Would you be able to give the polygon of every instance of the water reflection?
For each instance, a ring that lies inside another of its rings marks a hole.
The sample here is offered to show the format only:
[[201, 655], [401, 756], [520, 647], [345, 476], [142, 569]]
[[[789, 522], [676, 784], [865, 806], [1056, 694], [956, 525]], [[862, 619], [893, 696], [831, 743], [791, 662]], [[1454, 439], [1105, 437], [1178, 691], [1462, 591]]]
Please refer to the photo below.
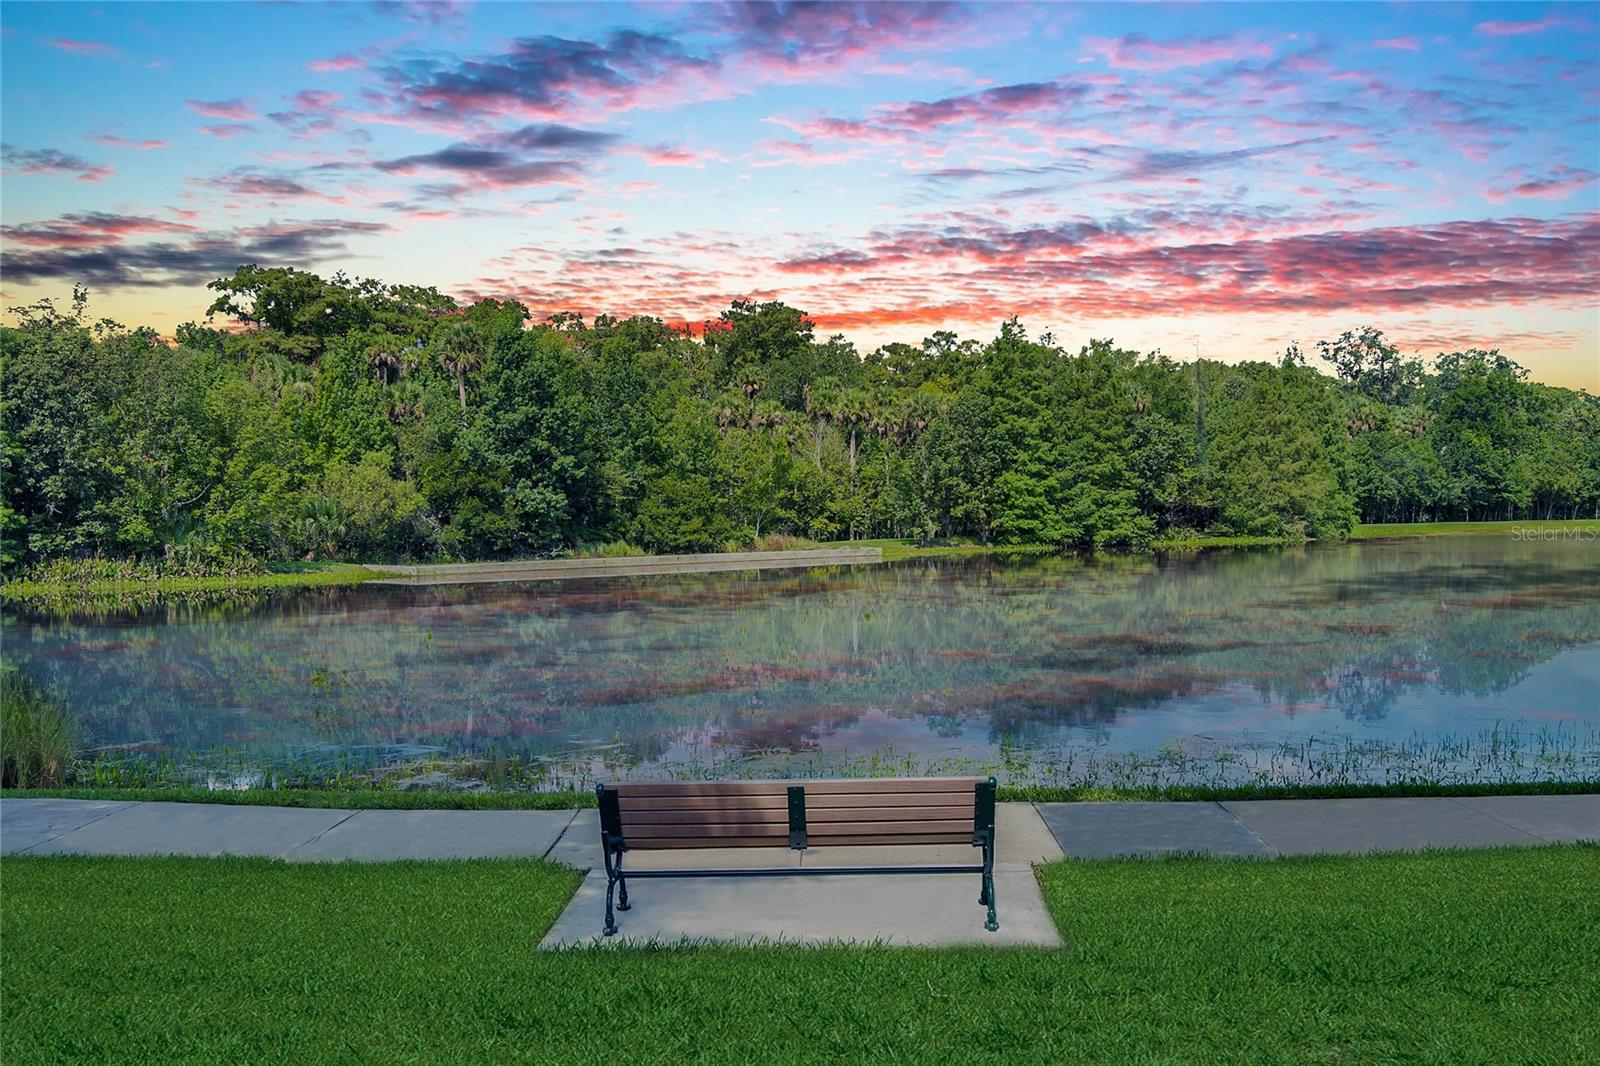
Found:
[[874, 568], [585, 581], [558, 584], [303, 589], [220, 603], [188, 602], [67, 614], [7, 608], [4, 655], [67, 698], [96, 747], [200, 762], [219, 750], [272, 761], [490, 752], [526, 759], [588, 757], [643, 766], [704, 764], [761, 753], [769, 762], [802, 761], [813, 773], [883, 749], [917, 757], [995, 760], [1014, 748], [1047, 753], [1085, 744], [1134, 753], [1186, 742], [1227, 749], [1334, 733], [1361, 741], [1443, 737], [1507, 722], [1568, 724], [1590, 737], [1600, 725], [1600, 551], [1593, 545], [1478, 537], [1135, 559], [917, 562]]

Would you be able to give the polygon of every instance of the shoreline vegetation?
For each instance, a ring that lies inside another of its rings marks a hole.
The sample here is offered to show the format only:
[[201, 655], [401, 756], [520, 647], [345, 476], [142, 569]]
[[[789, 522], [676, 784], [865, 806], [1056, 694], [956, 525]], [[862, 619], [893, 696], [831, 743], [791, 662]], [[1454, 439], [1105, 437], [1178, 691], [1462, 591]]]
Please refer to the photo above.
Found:
[[[376, 787], [207, 789], [198, 787], [134, 788], [100, 786], [57, 788], [0, 788], [0, 799], [69, 799], [130, 802], [167, 802], [364, 810], [577, 810], [596, 807], [595, 793], [580, 788], [549, 791], [461, 791], [438, 789], [407, 791]], [[1600, 793], [1599, 779], [1567, 781], [1490, 782], [1473, 784], [1402, 783], [1390, 784], [1105, 787], [1003, 786], [997, 792], [999, 802], [1045, 803], [1068, 802], [1215, 802], [1259, 800], [1570, 795]]]
[[[20, 691], [14, 685], [7, 688], [7, 721], [19, 716], [64, 723], [48, 754], [59, 770], [50, 776], [6, 774], [0, 798], [60, 798], [376, 809], [577, 809], [594, 806], [593, 785], [598, 781], [951, 776], [997, 776], [1002, 800], [1026, 802], [1202, 801], [1427, 796], [1546, 795], [1600, 792], [1600, 733], [1550, 729], [1522, 730], [1503, 724], [1477, 732], [1392, 743], [1325, 735], [1249, 750], [1198, 751], [1174, 741], [1156, 752], [1046, 751], [1005, 747], [997, 760], [925, 759], [884, 749], [840, 763], [784, 763], [761, 757], [645, 766], [629, 761], [599, 762], [580, 754], [568, 760], [490, 752], [388, 760], [352, 755], [342, 760], [263, 761], [247, 753], [214, 752], [177, 761], [166, 755], [83, 748], [48, 693], [32, 692], [22, 708], [10, 707]], [[0, 740], [6, 765], [43, 763], [15, 729]]]
[[[184, 568], [189, 572], [173, 572], [156, 565], [114, 560], [91, 559], [74, 562], [59, 561], [27, 571], [23, 577], [0, 584], [0, 596], [12, 601], [47, 601], [79, 595], [149, 595], [262, 590], [349, 585], [394, 576], [359, 563], [327, 562], [230, 564], [223, 572], [209, 573], [200, 568]], [[770, 538], [751, 547], [731, 547], [725, 552], [800, 550], [808, 548], [881, 548], [885, 563], [922, 559], [983, 557], [1012, 558], [1063, 553], [1058, 546], [1039, 544], [919, 543], [909, 538], [878, 538], [817, 542], [796, 538]], [[1592, 540], [1600, 539], [1600, 519], [1429, 522], [1358, 525], [1348, 535], [1350, 541], [1420, 537], [1497, 535]], [[1136, 555], [1238, 548], [1289, 546], [1320, 542], [1307, 538], [1193, 534], [1155, 539], [1143, 550], [1099, 553], [1115, 555]], [[615, 558], [651, 558], [644, 550], [623, 542], [614, 542], [547, 557], [551, 559]], [[510, 567], [528, 560], [492, 560]]]

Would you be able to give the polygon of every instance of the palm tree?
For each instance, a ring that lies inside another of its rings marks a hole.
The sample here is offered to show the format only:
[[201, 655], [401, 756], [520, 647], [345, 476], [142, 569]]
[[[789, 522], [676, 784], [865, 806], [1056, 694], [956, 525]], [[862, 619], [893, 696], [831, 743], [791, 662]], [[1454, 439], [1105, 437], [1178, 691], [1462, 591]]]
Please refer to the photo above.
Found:
[[789, 413], [780, 405], [772, 401], [762, 401], [754, 406], [750, 412], [749, 425], [751, 429], [780, 427], [788, 423]]
[[366, 352], [370, 366], [373, 368], [375, 375], [383, 385], [391, 385], [392, 379], [391, 374], [397, 371], [401, 362], [390, 343], [376, 343], [368, 346]]
[[749, 425], [752, 406], [748, 400], [742, 398], [736, 393], [730, 391], [724, 393], [713, 402], [712, 413], [718, 428], [723, 430]]
[[818, 471], [822, 468], [822, 455], [823, 423], [831, 418], [836, 397], [836, 388], [832, 379], [825, 378], [815, 382], [807, 383], [803, 391], [805, 413], [812, 421], [813, 457]]
[[461, 411], [466, 411], [465, 374], [481, 367], [484, 361], [483, 347], [477, 331], [470, 322], [461, 319], [445, 327], [438, 341], [438, 351], [441, 364], [454, 375], [458, 388], [458, 395]]
[[873, 406], [871, 397], [861, 389], [848, 389], [839, 395], [832, 407], [833, 419], [848, 425], [849, 464], [852, 474], [856, 471], [858, 448], [858, 433], [861, 427], [871, 419]]
[[389, 420], [396, 423], [412, 420], [421, 420], [426, 415], [425, 395], [421, 387], [414, 380], [399, 381], [389, 392], [387, 398], [387, 412]]

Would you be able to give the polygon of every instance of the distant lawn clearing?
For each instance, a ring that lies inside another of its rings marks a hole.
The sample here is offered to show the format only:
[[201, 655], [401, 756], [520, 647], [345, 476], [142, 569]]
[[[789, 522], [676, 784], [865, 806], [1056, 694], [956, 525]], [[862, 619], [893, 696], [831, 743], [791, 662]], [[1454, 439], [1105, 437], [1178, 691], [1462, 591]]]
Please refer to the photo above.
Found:
[[1520, 519], [1500, 521], [1369, 524], [1357, 525], [1350, 538], [1356, 540], [1396, 537], [1481, 535], [1516, 536], [1519, 529], [1530, 538], [1542, 535], [1547, 539], [1553, 539], [1562, 534], [1600, 534], [1600, 519], [1548, 520]]
[[534, 946], [574, 889], [576, 874], [537, 861], [297, 865], [261, 860], [8, 858], [1, 863], [4, 1015], [0, 1060], [13, 1064], [72, 1061], [752, 1062], [1377, 1061], [1593, 1061], [1600, 1056], [1600, 893], [1600, 846], [1296, 860], [1057, 863], [1043, 870], [1044, 889], [1069, 946], [1065, 951], [669, 948], [642, 951], [537, 953]]

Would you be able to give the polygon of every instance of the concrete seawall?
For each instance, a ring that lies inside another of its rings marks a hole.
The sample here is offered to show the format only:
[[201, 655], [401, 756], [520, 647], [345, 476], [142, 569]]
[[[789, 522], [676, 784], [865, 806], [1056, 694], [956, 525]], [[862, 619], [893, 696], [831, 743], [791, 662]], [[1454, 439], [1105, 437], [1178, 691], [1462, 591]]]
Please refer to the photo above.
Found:
[[382, 584], [420, 585], [553, 580], [605, 577], [621, 577], [882, 563], [883, 559], [881, 547], [785, 551], [538, 560], [485, 563], [406, 565], [368, 564], [368, 569], [390, 575], [372, 582]]

